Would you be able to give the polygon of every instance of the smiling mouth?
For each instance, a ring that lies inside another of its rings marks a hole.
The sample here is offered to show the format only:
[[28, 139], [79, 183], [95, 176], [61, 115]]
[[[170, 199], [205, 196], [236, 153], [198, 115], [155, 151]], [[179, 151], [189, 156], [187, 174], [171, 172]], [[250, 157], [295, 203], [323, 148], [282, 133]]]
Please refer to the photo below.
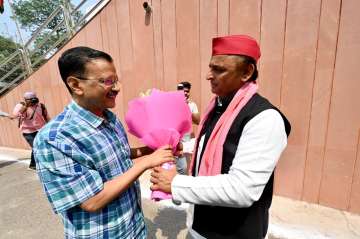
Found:
[[110, 98], [115, 99], [118, 93], [115, 91], [111, 91], [107, 93], [107, 97]]

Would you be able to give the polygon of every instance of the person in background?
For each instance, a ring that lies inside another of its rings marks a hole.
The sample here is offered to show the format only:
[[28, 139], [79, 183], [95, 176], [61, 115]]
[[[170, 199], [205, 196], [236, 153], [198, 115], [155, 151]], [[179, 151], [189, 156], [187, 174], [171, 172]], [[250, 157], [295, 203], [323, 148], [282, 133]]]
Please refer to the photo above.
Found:
[[[23, 136], [32, 149], [33, 147], [33, 143], [36, 136], [38, 132], [50, 119], [46, 108], [44, 104], [39, 102], [39, 100], [35, 92], [26, 92], [24, 95], [24, 101], [17, 104], [14, 108], [12, 114], [8, 117], [11, 119], [18, 119], [18, 126], [21, 131]], [[35, 170], [36, 168], [36, 164], [34, 158], [33, 149], [31, 155], [31, 159], [29, 167], [30, 169]]]
[[[195, 141], [192, 137], [192, 132], [185, 134], [181, 140], [183, 150], [183, 154], [182, 155], [177, 157], [176, 159], [176, 163], [177, 171], [181, 174], [187, 174], [189, 164], [193, 150]], [[180, 82], [177, 86], [177, 90], [182, 90], [184, 93], [186, 100], [187, 103], [192, 114], [192, 123], [198, 125], [200, 120], [200, 114], [198, 110], [198, 108], [195, 102], [190, 99], [190, 97], [191, 83], [184, 81], [185, 82]]]
[[191, 83], [184, 81], [185, 82], [180, 82], [177, 86], [177, 90], [180, 90], [184, 91], [185, 98], [188, 105], [192, 114], [192, 122], [197, 125], [199, 124], [200, 120], [200, 114], [198, 110], [198, 108], [195, 102], [190, 99], [190, 97]]
[[101, 239], [114, 239], [131, 238], [144, 239], [148, 236], [141, 206], [140, 186], [137, 178], [146, 170], [169, 161], [173, 161], [172, 149], [167, 145], [153, 152], [148, 148], [130, 148], [125, 129], [114, 113], [108, 110], [116, 106], [116, 98], [120, 90], [121, 79], [119, 79], [111, 56], [104, 52], [86, 47], [77, 47], [66, 50], [58, 60], [59, 72], [64, 83], [71, 95], [73, 101], [65, 109], [42, 129], [35, 139], [34, 148], [35, 159], [37, 163], [37, 171], [45, 192], [54, 212], [61, 215], [64, 226], [65, 239], [88, 239], [92, 238]]
[[190, 166], [190, 175], [177, 175], [176, 170], [165, 170], [160, 167], [155, 168], [151, 175], [152, 189], [172, 193], [173, 200], [194, 204], [192, 226], [188, 229], [193, 238], [209, 238], [224, 239], [230, 238], [253, 239], [263, 239], [267, 233], [270, 207], [273, 193], [274, 171], [277, 163], [287, 144], [287, 138], [291, 129], [290, 123], [282, 113], [266, 99], [257, 93], [258, 86], [256, 82], [258, 74], [257, 67], [257, 62], [260, 57], [260, 48], [255, 39], [245, 35], [234, 35], [214, 38], [212, 42], [212, 55], [209, 65], [209, 71], [206, 77], [211, 86], [211, 90], [216, 96], [211, 102], [200, 123], [196, 139], [195, 150]]

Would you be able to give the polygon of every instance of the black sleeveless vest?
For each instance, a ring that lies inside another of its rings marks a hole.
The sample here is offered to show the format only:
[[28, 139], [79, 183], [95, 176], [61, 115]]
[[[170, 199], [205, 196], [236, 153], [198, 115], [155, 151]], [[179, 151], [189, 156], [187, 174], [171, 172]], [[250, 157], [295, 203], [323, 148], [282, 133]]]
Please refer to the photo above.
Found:
[[[265, 187], [260, 199], [252, 204], [249, 208], [240, 208], [200, 205], [195, 205], [194, 210], [194, 219], [192, 228], [201, 235], [209, 239], [228, 239], [232, 238], [241, 239], [263, 239], [267, 233], [269, 216], [268, 211], [272, 201], [273, 190], [274, 172]], [[282, 113], [266, 99], [256, 93], [243, 108], [235, 119], [230, 129], [223, 146], [223, 157], [221, 174], [228, 173], [233, 161], [242, 132], [244, 127], [248, 121], [261, 112], [268, 109], [275, 109], [280, 113], [283, 119], [287, 136], [291, 129], [290, 123]], [[205, 136], [204, 149], [207, 141]], [[209, 118], [213, 117], [210, 114]]]

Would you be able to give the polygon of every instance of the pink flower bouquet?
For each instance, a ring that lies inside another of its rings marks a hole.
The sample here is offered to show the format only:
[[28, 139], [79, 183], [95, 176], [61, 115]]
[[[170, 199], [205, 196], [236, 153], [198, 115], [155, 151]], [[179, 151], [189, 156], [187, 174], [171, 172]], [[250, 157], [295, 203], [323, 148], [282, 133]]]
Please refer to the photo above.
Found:
[[[153, 89], [150, 95], [141, 98], [137, 98], [129, 102], [128, 107], [128, 111], [125, 117], [129, 132], [140, 139], [145, 145], [155, 150], [164, 145], [171, 145], [175, 153], [178, 144], [183, 135], [191, 130], [192, 125], [191, 118], [191, 113], [186, 101], [183, 91], [164, 92], [154, 89]], [[152, 199], [157, 200], [167, 199], [171, 198], [171, 195], [160, 191], [153, 191], [151, 197]], [[174, 166], [174, 165], [167, 163], [162, 165], [166, 170]]]

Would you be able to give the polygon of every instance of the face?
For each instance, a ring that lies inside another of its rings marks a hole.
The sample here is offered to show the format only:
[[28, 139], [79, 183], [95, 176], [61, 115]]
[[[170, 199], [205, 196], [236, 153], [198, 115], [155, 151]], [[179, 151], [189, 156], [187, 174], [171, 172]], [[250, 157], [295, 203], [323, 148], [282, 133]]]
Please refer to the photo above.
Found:
[[245, 83], [247, 79], [244, 74], [242, 68], [246, 67], [242, 62], [240, 58], [236, 56], [222, 55], [216, 55], [211, 58], [209, 66], [209, 71], [206, 77], [206, 79], [210, 81], [211, 87], [211, 91], [218, 96], [222, 97], [227, 96], [231, 94], [241, 88]]
[[28, 106], [32, 105], [31, 104], [31, 100], [29, 99], [23, 99], [25, 100], [25, 104]]
[[188, 100], [190, 95], [190, 89], [186, 88], [183, 88], [184, 94], [186, 99]]
[[74, 77], [68, 81], [69, 86], [72, 87], [73, 96], [79, 105], [99, 116], [102, 116], [103, 111], [108, 108], [112, 108], [116, 105], [115, 101], [117, 95], [120, 90], [120, 82], [119, 82], [114, 64], [104, 59], [98, 58], [100, 59], [95, 59], [89, 62], [85, 65], [85, 72], [83, 77]]
[[38, 103], [38, 99], [37, 98], [34, 98], [30, 99], [24, 99], [25, 101], [25, 105], [28, 106], [33, 106], [37, 104]]

